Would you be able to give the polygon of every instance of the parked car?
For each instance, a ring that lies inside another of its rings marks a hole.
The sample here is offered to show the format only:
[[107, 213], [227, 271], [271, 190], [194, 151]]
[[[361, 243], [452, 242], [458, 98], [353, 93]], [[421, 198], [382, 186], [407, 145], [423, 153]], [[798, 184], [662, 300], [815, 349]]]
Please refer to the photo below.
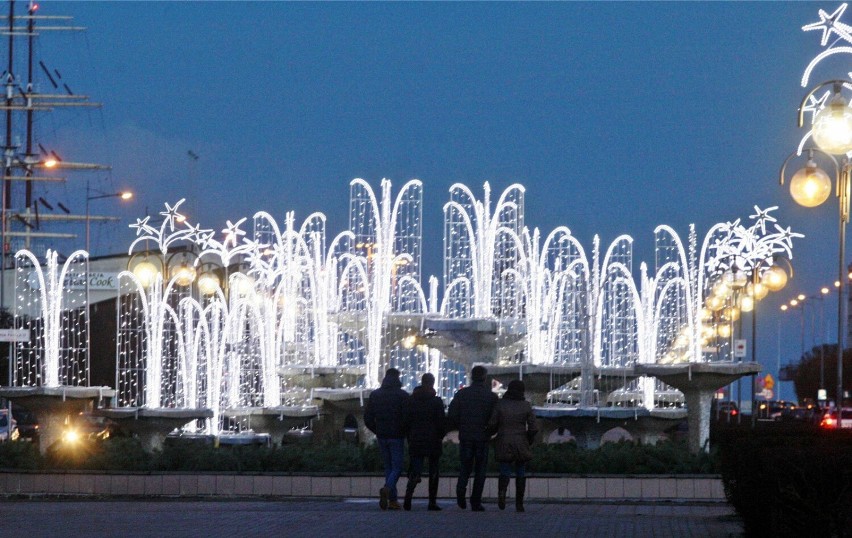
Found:
[[[819, 426], [827, 429], [837, 429], [837, 409], [832, 409], [825, 412]], [[840, 427], [844, 429], [852, 429], [852, 407], [843, 407], [841, 411], [841, 416], [840, 418], [841, 422]]]
[[797, 408], [796, 404], [793, 402], [780, 400], [778, 401], [771, 400], [769, 401], [764, 401], [756, 402], [757, 420], [766, 420], [779, 421], [783, 419], [785, 413], [788, 413]]
[[729, 421], [739, 415], [739, 410], [736, 402], [730, 401], [725, 401], [713, 400], [713, 406], [711, 410], [711, 416], [715, 419], [721, 421]]
[[13, 418], [16, 422], [20, 438], [24, 440], [28, 440], [34, 442], [38, 440], [39, 430], [39, 425], [37, 417], [29, 410], [19, 405], [13, 405], [12, 410]]
[[793, 407], [795, 408], [782, 410], [780, 420], [787, 421], [812, 422], [814, 412], [812, 409], [808, 409], [804, 407]]
[[79, 414], [66, 420], [65, 427], [62, 434], [62, 440], [63, 442], [72, 444], [84, 439], [95, 440], [109, 438], [116, 428], [115, 423], [109, 419], [105, 417], [96, 416], [88, 413], [79, 413]]
[[8, 409], [0, 409], [0, 441], [17, 440], [19, 435], [14, 417], [10, 420]]

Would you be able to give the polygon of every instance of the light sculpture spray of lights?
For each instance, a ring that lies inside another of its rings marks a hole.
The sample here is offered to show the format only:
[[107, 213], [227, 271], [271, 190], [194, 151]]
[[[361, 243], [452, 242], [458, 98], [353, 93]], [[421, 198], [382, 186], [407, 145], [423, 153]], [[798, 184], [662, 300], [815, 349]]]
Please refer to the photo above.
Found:
[[[475, 199], [469, 189], [459, 184], [452, 186], [452, 199], [445, 207], [445, 294], [439, 301], [436, 278], [431, 279], [428, 299], [419, 283], [421, 182], [409, 181], [394, 199], [389, 181], [383, 181], [380, 198], [363, 179], [351, 183], [350, 228], [325, 246], [325, 216], [315, 212], [298, 228], [291, 212], [282, 231], [269, 213], [257, 212], [251, 238], [241, 228], [246, 219], [228, 223], [220, 242], [211, 231], [187, 224], [176, 230], [178, 204], [166, 207], [162, 227], [154, 228], [144, 218], [135, 225], [138, 235], [130, 250], [145, 241], [153, 241], [164, 258], [178, 240], [198, 246], [197, 267], [214, 258], [224, 272], [228, 293], [219, 286], [199, 299], [170, 296], [177, 282], [158, 273], [148, 286], [129, 271], [122, 274], [141, 299], [146, 361], [134, 370], [144, 370], [145, 402], [182, 402], [213, 407], [281, 405], [283, 398], [278, 370], [282, 364], [365, 365], [367, 386], [377, 386], [383, 366], [402, 366], [413, 379], [424, 371], [440, 372], [441, 386], [451, 390], [456, 380], [449, 377], [454, 366], [410, 337], [392, 333], [428, 313], [460, 318], [482, 316], [518, 321], [529, 327], [521, 356], [536, 364], [582, 363], [588, 391], [594, 367], [628, 367], [637, 363], [703, 360], [700, 341], [707, 274], [730, 268], [734, 260], [761, 260], [781, 251], [789, 256], [793, 232], [778, 226], [766, 234], [772, 208], [751, 217], [757, 220], [749, 229], [736, 222], [713, 226], [700, 251], [692, 228], [688, 253], [672, 228], [658, 226], [656, 272], [651, 278], [644, 263], [637, 281], [632, 272], [632, 237], [618, 236], [601, 256], [599, 237], [594, 238], [591, 261], [567, 228], [559, 227], [542, 240], [540, 232], [523, 227], [523, 188], [515, 184], [504, 192], [492, 214], [487, 183], [483, 203]], [[164, 352], [174, 353], [178, 371], [173, 382], [164, 383], [161, 367]], [[654, 400], [649, 381], [641, 380], [624, 390], [639, 390], [646, 405]], [[160, 386], [180, 395], [161, 398]], [[227, 274], [235, 264], [240, 270]]]
[[[188, 304], [192, 300], [187, 291], [179, 290], [186, 277], [186, 271], [178, 271], [164, 276], [171, 247], [180, 243], [192, 243], [200, 229], [187, 223], [178, 210], [184, 199], [172, 206], [166, 203], [160, 228], [150, 225], [150, 217], [139, 219], [131, 227], [136, 229], [137, 236], [128, 249], [132, 261], [135, 248], [141, 244], [153, 243], [160, 253], [153, 255], [159, 265], [159, 270], [152, 274], [146, 250], [143, 270], [138, 274], [131, 269], [119, 273], [119, 285], [124, 297], [119, 303], [117, 394], [119, 405], [155, 408], [166, 407], [186, 407], [196, 400], [198, 386], [194, 378], [198, 375], [195, 360], [187, 346], [187, 324], [192, 322], [181, 317], [192, 316], [199, 306]], [[176, 223], [183, 223], [184, 227], [176, 229]]]
[[[508, 229], [503, 231], [517, 244], [518, 259], [516, 266], [506, 268], [501, 276], [502, 283], [500, 287], [503, 291], [500, 310], [504, 317], [521, 319], [527, 324], [525, 354], [531, 364], [555, 363], [560, 362], [560, 334], [564, 320], [571, 307], [567, 294], [572, 291], [579, 291], [570, 286], [568, 268], [579, 250], [576, 239], [567, 227], [559, 227], [549, 233], [542, 244], [540, 231], [537, 227], [531, 234], [529, 228], [524, 227], [520, 236]], [[511, 290], [516, 293], [504, 293]]]
[[499, 309], [501, 298], [498, 290], [503, 270], [513, 266], [517, 261], [519, 244], [511, 238], [510, 233], [519, 234], [524, 226], [524, 186], [514, 183], [502, 193], [494, 208], [491, 207], [491, 187], [487, 181], [484, 185], [484, 197], [480, 202], [467, 186], [458, 183], [450, 186], [450, 200], [444, 207], [445, 230], [444, 245], [445, 252], [444, 271], [445, 296], [441, 311], [451, 317], [489, 318], [495, 316], [495, 310]]
[[[417, 351], [396, 347], [390, 350], [385, 349], [385, 334], [390, 313], [404, 314], [425, 307], [422, 301], [409, 301], [404, 297], [423, 297], [422, 291], [419, 287], [422, 232], [422, 183], [418, 180], [411, 180], [404, 184], [394, 199], [391, 194], [391, 181], [382, 180], [380, 200], [366, 181], [356, 178], [350, 185], [350, 230], [354, 235], [353, 251], [344, 258], [343, 276], [344, 296], [341, 309], [364, 316], [365, 322], [364, 353], [367, 387], [375, 387], [380, 383], [381, 365], [401, 360]], [[414, 284], [417, 290], [406, 289]]]
[[47, 387], [70, 386], [86, 386], [89, 382], [89, 367], [86, 350], [88, 323], [86, 318], [85, 279], [85, 263], [87, 255], [83, 250], [74, 251], [60, 267], [57, 251], [47, 250], [44, 268], [35, 254], [23, 249], [15, 254], [15, 327], [28, 330], [32, 337], [29, 341], [16, 343], [14, 350], [13, 384], [19, 386], [40, 386]]

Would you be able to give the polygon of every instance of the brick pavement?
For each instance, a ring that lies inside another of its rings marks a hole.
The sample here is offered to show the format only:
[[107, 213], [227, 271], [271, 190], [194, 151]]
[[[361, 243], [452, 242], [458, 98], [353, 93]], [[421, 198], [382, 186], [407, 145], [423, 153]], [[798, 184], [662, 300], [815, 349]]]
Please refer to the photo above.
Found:
[[517, 514], [511, 504], [503, 513], [489, 503], [484, 514], [459, 510], [450, 499], [441, 500], [444, 511], [427, 513], [424, 500], [416, 500], [412, 512], [381, 512], [375, 499], [336, 499], [275, 501], [205, 500], [37, 500], [8, 500], [4, 501], [0, 537], [94, 537], [131, 536], [135, 537], [196, 536], [207, 538], [253, 536], [334, 536], [473, 537], [477, 536], [642, 537], [725, 537], [742, 535], [742, 525], [727, 504], [676, 504], [528, 503], [526, 513]]

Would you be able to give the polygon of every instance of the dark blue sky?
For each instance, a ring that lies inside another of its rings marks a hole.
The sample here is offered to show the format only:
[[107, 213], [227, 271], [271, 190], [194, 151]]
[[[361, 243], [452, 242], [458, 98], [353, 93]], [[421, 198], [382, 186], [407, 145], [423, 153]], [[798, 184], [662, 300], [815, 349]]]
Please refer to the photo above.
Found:
[[[280, 217], [294, 209], [299, 219], [316, 210], [327, 212], [332, 233], [345, 229], [350, 179], [361, 176], [377, 187], [384, 176], [399, 186], [412, 177], [424, 181], [425, 273], [441, 272], [442, 209], [450, 184], [461, 181], [479, 193], [486, 179], [498, 191], [517, 181], [527, 186], [526, 222], [547, 231], [565, 224], [590, 248], [592, 235], [600, 234], [605, 245], [624, 232], [636, 238], [636, 262], [653, 262], [653, 230], [657, 224], [670, 224], [686, 239], [690, 222], [703, 234], [715, 222], [749, 217], [755, 206], [780, 205], [779, 221], [808, 236], [794, 246], [795, 279], [787, 290], [759, 305], [760, 356], [775, 367], [778, 305], [799, 290], [811, 294], [837, 277], [837, 207], [833, 202], [813, 211], [795, 207], [777, 180], [778, 168], [803, 135], [795, 126], [802, 70], [819, 49], [819, 32], [803, 33], [800, 26], [818, 20], [817, 9], [834, 10], [835, 3], [418, 3], [44, 2], [41, 14], [71, 14], [87, 33], [42, 40], [40, 51], [74, 88], [104, 102], [102, 111], [52, 115], [41, 132], [53, 148], [78, 160], [102, 160], [115, 167], [103, 188], [133, 187], [140, 197], [124, 215], [127, 221], [185, 195], [192, 220], [214, 228], [263, 208]], [[129, 242], [133, 231], [120, 227], [117, 242], [107, 237], [116, 230], [97, 226], [92, 250], [97, 254]], [[799, 353], [798, 322], [788, 313], [781, 327], [786, 327], [784, 363]], [[840, 59], [822, 66], [813, 81], [845, 76], [849, 66]], [[193, 165], [186, 150], [201, 156]]]

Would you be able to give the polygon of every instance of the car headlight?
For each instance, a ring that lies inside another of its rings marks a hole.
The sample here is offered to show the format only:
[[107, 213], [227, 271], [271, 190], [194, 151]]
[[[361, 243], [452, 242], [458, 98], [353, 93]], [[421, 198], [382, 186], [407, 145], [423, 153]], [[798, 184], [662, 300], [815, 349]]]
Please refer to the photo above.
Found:
[[62, 437], [63, 441], [67, 443], [72, 444], [77, 443], [80, 439], [80, 435], [77, 431], [72, 429], [68, 429], [63, 432]]

